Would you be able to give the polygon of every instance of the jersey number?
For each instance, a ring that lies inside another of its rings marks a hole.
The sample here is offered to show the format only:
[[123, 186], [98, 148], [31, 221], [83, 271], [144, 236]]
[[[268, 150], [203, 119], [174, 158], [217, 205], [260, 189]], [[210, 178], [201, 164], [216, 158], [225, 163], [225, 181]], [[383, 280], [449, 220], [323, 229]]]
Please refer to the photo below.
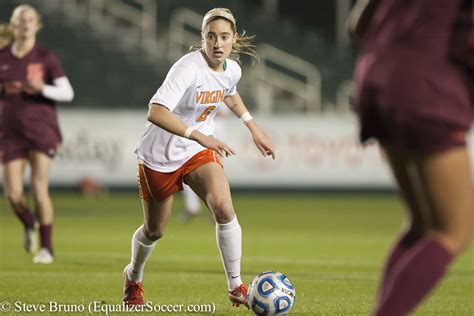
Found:
[[199, 116], [196, 120], [196, 122], [202, 122], [206, 120], [209, 114], [215, 109], [216, 109], [216, 106], [208, 106]]

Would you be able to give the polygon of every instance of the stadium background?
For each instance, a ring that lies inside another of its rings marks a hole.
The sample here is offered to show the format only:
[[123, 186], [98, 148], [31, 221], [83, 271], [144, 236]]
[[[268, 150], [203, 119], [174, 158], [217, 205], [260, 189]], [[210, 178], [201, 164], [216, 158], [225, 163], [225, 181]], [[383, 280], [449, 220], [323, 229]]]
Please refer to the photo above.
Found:
[[[176, 0], [60, 0], [28, 1], [0, 0], [0, 21], [7, 22], [14, 7], [21, 3], [31, 3], [42, 13], [44, 26], [39, 35], [39, 44], [58, 54], [77, 95], [72, 103], [57, 106], [65, 141], [51, 171], [51, 182], [56, 210], [57, 263], [49, 267], [33, 266], [20, 247], [21, 226], [16, 224], [4, 198], [0, 199], [0, 300], [36, 303], [54, 300], [71, 303], [98, 299], [108, 302], [119, 302], [121, 270], [129, 255], [129, 237], [141, 220], [140, 204], [135, 194], [135, 168], [134, 145], [144, 126], [148, 100], [163, 80], [170, 66], [192, 45], [199, 44], [200, 15], [215, 6], [229, 7], [237, 18], [238, 30], [257, 35], [256, 42], [262, 61], [252, 66], [247, 58], [243, 60], [243, 77], [238, 89], [254, 115], [274, 139], [278, 157], [275, 162], [262, 159], [252, 144], [247, 131], [236, 118], [224, 118], [225, 140], [238, 151], [236, 157], [223, 160], [234, 193], [235, 203], [244, 231], [243, 273], [247, 280], [260, 271], [274, 269], [285, 273], [296, 283], [298, 299], [295, 308], [296, 314], [368, 314], [384, 253], [402, 222], [403, 207], [396, 197], [390, 174], [375, 144], [363, 148], [357, 141], [357, 123], [349, 108], [350, 80], [356, 50], [349, 43], [344, 31], [344, 22], [353, 0], [300, 1], [252, 0], [206, 1]], [[178, 215], [183, 203], [179, 196], [167, 235], [147, 266], [146, 297], [155, 301], [178, 303], [216, 302], [218, 315], [232, 311], [222, 295], [223, 279], [212, 228], [206, 215], [187, 225], [180, 223]], [[474, 255], [472, 249], [458, 260], [448, 279], [420, 311], [424, 315], [470, 315], [474, 313]], [[100, 189], [95, 196], [84, 197], [79, 190], [81, 183], [96, 183]], [[197, 297], [188, 292], [205, 287], [205, 295]], [[154, 289], [155, 284], [167, 284], [165, 289]], [[96, 287], [102, 290], [91, 294], [89, 290]], [[470, 134], [471, 149], [474, 136]]]

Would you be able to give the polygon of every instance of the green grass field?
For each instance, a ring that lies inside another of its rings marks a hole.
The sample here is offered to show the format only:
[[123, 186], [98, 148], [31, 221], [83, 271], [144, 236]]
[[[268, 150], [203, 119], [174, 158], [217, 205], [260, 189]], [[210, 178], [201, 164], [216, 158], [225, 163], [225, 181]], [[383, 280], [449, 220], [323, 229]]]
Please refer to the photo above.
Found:
[[[371, 310], [381, 266], [386, 252], [401, 224], [404, 209], [396, 197], [380, 195], [269, 194], [234, 194], [234, 202], [244, 234], [242, 273], [244, 281], [248, 282], [260, 271], [277, 270], [286, 274], [296, 286], [297, 297], [292, 315], [368, 315]], [[52, 265], [37, 265], [32, 263], [32, 256], [25, 253], [22, 247], [22, 228], [7, 206], [4, 199], [0, 201], [0, 302], [8, 302], [13, 308], [7, 314], [21, 314], [13, 312], [15, 302], [34, 304], [47, 304], [51, 301], [63, 304], [88, 304], [94, 301], [121, 304], [122, 271], [130, 256], [130, 237], [143, 220], [139, 200], [133, 193], [114, 194], [107, 198], [85, 199], [73, 194], [53, 193], [56, 212], [56, 221], [54, 229], [56, 260]], [[214, 227], [206, 213], [186, 224], [180, 222], [178, 214], [183, 202], [178, 197], [175, 202], [175, 211], [164, 238], [160, 240], [145, 270], [145, 300], [158, 304], [214, 304], [216, 315], [251, 315], [249, 311], [232, 307], [226, 295], [226, 284], [216, 243]], [[418, 310], [415, 315], [474, 315], [474, 252], [472, 248], [456, 261], [445, 280]]]

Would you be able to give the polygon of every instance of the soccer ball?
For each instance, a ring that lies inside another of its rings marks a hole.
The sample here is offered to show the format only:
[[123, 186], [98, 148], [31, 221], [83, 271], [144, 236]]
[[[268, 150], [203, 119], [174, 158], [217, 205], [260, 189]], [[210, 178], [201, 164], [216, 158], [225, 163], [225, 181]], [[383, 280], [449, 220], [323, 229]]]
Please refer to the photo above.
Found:
[[248, 303], [251, 309], [258, 315], [267, 316], [281, 314], [285, 314], [289, 312], [293, 305], [295, 300], [295, 289], [291, 281], [282, 273], [273, 271], [267, 271], [259, 274], [253, 279], [250, 285], [248, 293]]

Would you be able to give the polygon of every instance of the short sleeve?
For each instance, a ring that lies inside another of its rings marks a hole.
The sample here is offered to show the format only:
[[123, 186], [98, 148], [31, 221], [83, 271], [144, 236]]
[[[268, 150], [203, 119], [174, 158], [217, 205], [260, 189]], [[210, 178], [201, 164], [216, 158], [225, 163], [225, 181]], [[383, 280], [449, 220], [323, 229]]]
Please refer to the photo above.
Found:
[[48, 54], [47, 63], [48, 75], [51, 80], [52, 81], [58, 78], [66, 76], [64, 70], [61, 65], [59, 60], [55, 54], [51, 53]]
[[241, 68], [238, 64], [238, 63], [232, 60], [229, 64], [230, 64], [232, 76], [231, 77], [232, 82], [232, 86], [227, 92], [225, 96], [232, 96], [236, 94], [237, 90], [237, 84], [239, 81], [241, 77], [242, 73]]
[[167, 107], [172, 112], [176, 107], [188, 88], [192, 86], [196, 81], [196, 75], [197, 77], [196, 69], [190, 64], [186, 65], [188, 66], [182, 65], [176, 66], [176, 65], [171, 68], [164, 81], [150, 101], [149, 104], [155, 103], [163, 105]]

